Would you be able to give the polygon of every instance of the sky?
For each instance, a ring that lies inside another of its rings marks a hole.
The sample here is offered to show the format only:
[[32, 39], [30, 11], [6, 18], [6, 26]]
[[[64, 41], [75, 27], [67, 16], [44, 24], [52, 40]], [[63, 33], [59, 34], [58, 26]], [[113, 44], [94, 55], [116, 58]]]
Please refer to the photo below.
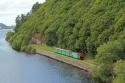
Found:
[[18, 16], [16, 15], [25, 14], [31, 10], [32, 6], [35, 2], [39, 2], [42, 3], [46, 0], [0, 0], [0, 23], [3, 23], [9, 26], [11, 25], [15, 25], [15, 18]]

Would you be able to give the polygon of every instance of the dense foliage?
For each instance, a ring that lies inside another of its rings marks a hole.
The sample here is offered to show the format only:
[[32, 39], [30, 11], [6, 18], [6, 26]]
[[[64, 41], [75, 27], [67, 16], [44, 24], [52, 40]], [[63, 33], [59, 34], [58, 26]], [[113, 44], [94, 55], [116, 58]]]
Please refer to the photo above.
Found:
[[24, 24], [22, 23], [25, 23], [31, 15], [33, 13], [38, 10], [41, 4], [37, 2], [33, 5], [33, 6], [30, 12], [29, 11], [26, 15], [24, 14], [18, 15], [16, 18], [15, 23], [16, 21], [16, 26], [15, 31], [17, 32], [19, 27], [22, 25]]
[[[46, 0], [46, 2], [42, 4], [40, 4], [36, 3], [32, 8], [34, 12], [30, 12], [30, 15], [26, 16], [27, 17], [21, 16], [19, 19], [17, 16], [16, 23], [17, 23], [16, 27], [16, 31], [14, 34], [10, 33], [8, 33], [7, 39], [11, 44], [13, 48], [23, 51], [24, 49], [29, 47], [29, 43], [34, 32], [41, 32], [44, 36], [44, 43], [45, 43], [50, 46], [54, 46], [67, 49], [75, 50], [79, 49], [85, 53], [89, 56], [96, 56], [96, 61], [99, 67], [98, 67], [94, 70], [96, 70], [94, 74], [95, 77], [99, 77], [103, 80], [105, 81], [109, 81], [113, 80], [114, 72], [112, 72], [114, 67], [113, 65], [119, 60], [121, 59], [125, 60], [125, 45], [124, 41], [125, 35], [125, 12], [124, 14], [125, 8], [125, 0], [73, 0]], [[121, 80], [124, 81], [120, 83], [124, 83], [125, 83], [124, 79], [125, 78], [120, 78], [119, 74], [116, 78], [117, 81]], [[114, 83], [119, 83], [115, 81]]]
[[[117, 66], [118, 66], [116, 62], [120, 60], [121, 59], [125, 59], [125, 40], [116, 40], [114, 41], [109, 41], [109, 42], [102, 45], [97, 49], [97, 54], [95, 58], [96, 62], [97, 62], [98, 66], [99, 67], [95, 68], [94, 72], [93, 72], [95, 77], [99, 77], [104, 81], [112, 81], [113, 78], [116, 73]], [[117, 83], [124, 83], [125, 81], [123, 82], [114, 82]], [[119, 70], [119, 72], [122, 72], [122, 70]], [[115, 71], [116, 72], [113, 72], [113, 68]], [[113, 65], [116, 63], [116, 64], [114, 67]], [[120, 78], [119, 81], [121, 81]], [[124, 66], [123, 64], [122, 66]]]
[[113, 70], [115, 74], [115, 77], [114, 75], [115, 79], [114, 78], [113, 83], [125, 83], [125, 61], [123, 60], [118, 60], [120, 61], [116, 61], [118, 62], [114, 64], [114, 69]]

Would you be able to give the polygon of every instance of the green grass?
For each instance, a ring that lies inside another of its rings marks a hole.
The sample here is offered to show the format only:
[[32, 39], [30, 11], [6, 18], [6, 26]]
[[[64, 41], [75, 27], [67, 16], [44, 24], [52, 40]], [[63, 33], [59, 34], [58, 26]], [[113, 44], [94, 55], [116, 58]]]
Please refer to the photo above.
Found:
[[38, 49], [47, 53], [55, 57], [57, 57], [61, 59], [61, 60], [65, 60], [64, 59], [69, 61], [73, 61], [73, 63], [76, 63], [80, 65], [83, 65], [88, 68], [92, 70], [93, 70], [94, 67], [95, 69], [96, 65], [94, 64], [94, 60], [93, 59], [89, 59], [87, 58], [84, 60], [80, 60], [69, 57], [65, 56], [61, 56], [61, 55], [53, 52], [54, 50], [54, 48], [46, 45], [44, 44], [40, 44], [42, 45], [31, 45], [33, 48]]
[[53, 47], [48, 46], [44, 44], [39, 44], [41, 45], [31, 45], [32, 47], [36, 49], [40, 49], [53, 52], [54, 51]]

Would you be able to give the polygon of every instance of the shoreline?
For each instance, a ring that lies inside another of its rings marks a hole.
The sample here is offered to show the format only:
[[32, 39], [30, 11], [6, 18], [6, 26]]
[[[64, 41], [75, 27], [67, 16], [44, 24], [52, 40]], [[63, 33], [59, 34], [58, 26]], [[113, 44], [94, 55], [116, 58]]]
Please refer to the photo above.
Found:
[[[53, 52], [47, 51], [46, 50], [36, 49], [36, 54], [39, 54], [43, 56], [46, 56], [46, 57], [56, 60], [56, 61], [59, 61], [59, 62], [65, 63], [65, 64], [68, 64], [68, 65], [74, 66], [74, 67], [84, 70], [85, 72], [87, 72], [88, 74], [91, 75], [91, 72], [92, 72], [92, 68], [89, 67], [88, 65], [91, 63], [86, 63], [86, 65], [84, 64], [85, 63], [84, 60], [73, 59], [75, 58], [67, 57], [67, 56], [63, 56], [64, 55], [57, 54]], [[94, 67], [95, 65], [93, 64]], [[78, 63], [77, 63], [78, 62]], [[83, 62], [84, 62], [84, 63]], [[88, 65], [87, 64], [88, 64]], [[92, 65], [92, 64], [91, 64]]]

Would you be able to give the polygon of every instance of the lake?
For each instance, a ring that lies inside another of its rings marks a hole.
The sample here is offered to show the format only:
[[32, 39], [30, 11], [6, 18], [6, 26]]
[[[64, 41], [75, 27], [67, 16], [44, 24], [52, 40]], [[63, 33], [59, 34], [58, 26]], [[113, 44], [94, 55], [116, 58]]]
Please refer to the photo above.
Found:
[[36, 54], [37, 55], [31, 55], [13, 50], [10, 45], [9, 45], [7, 41], [5, 41], [5, 35], [8, 30], [0, 30], [0, 83], [93, 83], [87, 76], [84, 71], [66, 64], [59, 62], [56, 61], [52, 59], [48, 58], [47, 57]]

